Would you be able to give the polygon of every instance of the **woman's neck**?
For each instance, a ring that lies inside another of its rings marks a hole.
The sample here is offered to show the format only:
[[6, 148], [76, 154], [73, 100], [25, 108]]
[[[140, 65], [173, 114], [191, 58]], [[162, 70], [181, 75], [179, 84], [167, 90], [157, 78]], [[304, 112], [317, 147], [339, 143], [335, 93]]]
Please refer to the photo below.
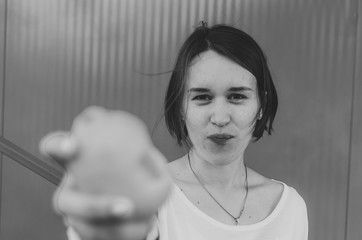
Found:
[[229, 159], [222, 164], [218, 164], [217, 162], [212, 162], [211, 160], [202, 158], [201, 156], [194, 151], [190, 151], [188, 158], [189, 164], [194, 172], [200, 180], [206, 185], [211, 185], [216, 187], [231, 188], [237, 187], [244, 186], [245, 178], [245, 168], [243, 158], [242, 156], [238, 158], [233, 159]]

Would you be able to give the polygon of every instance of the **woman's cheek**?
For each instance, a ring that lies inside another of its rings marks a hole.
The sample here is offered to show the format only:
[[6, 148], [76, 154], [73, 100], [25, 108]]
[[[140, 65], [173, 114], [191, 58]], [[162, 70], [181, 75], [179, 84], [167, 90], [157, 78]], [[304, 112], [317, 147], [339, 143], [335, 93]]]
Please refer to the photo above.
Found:
[[240, 123], [241, 124], [248, 127], [253, 127], [253, 126], [255, 123], [255, 118], [257, 114], [257, 109], [258, 108], [254, 107], [251, 109], [244, 109], [240, 111], [239, 110], [239, 114], [238, 118]]
[[190, 107], [186, 115], [186, 124], [187, 128], [194, 131], [196, 130], [200, 130], [206, 126], [205, 123], [206, 120], [207, 122], [207, 118], [204, 111], [200, 109], [199, 110], [194, 108]]

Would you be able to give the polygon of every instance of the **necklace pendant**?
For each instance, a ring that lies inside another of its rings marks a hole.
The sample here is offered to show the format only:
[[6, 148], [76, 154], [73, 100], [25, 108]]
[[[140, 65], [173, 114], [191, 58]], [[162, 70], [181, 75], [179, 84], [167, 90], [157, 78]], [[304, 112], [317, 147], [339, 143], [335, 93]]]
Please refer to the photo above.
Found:
[[237, 226], [238, 225], [239, 225], [240, 218], [236, 218], [235, 221]]

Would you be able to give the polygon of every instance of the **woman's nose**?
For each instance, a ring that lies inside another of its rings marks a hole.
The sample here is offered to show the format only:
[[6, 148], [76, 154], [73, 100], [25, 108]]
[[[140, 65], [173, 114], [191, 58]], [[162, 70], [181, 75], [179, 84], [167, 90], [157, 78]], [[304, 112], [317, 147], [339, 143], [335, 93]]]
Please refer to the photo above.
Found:
[[230, 117], [230, 113], [227, 105], [221, 102], [215, 102], [213, 107], [212, 107], [210, 120], [212, 124], [213, 124], [219, 127], [222, 127], [226, 125], [230, 122], [231, 118]]

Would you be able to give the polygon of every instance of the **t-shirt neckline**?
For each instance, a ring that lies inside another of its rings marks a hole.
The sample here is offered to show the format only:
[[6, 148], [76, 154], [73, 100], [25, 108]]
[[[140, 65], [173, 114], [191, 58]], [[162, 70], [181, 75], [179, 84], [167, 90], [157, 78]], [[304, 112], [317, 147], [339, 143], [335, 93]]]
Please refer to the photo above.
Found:
[[217, 227], [230, 231], [241, 231], [257, 229], [268, 224], [269, 223], [278, 216], [286, 200], [288, 193], [288, 187], [285, 183], [271, 179], [274, 181], [283, 185], [283, 191], [281, 196], [277, 204], [271, 213], [267, 217], [260, 221], [256, 223], [245, 225], [230, 225], [220, 222], [213, 218], [208, 215], [194, 205], [186, 196], [180, 189], [177, 184], [174, 184], [175, 192], [179, 199], [189, 207], [191, 211], [192, 211], [197, 215], [202, 218], [209, 223]]

